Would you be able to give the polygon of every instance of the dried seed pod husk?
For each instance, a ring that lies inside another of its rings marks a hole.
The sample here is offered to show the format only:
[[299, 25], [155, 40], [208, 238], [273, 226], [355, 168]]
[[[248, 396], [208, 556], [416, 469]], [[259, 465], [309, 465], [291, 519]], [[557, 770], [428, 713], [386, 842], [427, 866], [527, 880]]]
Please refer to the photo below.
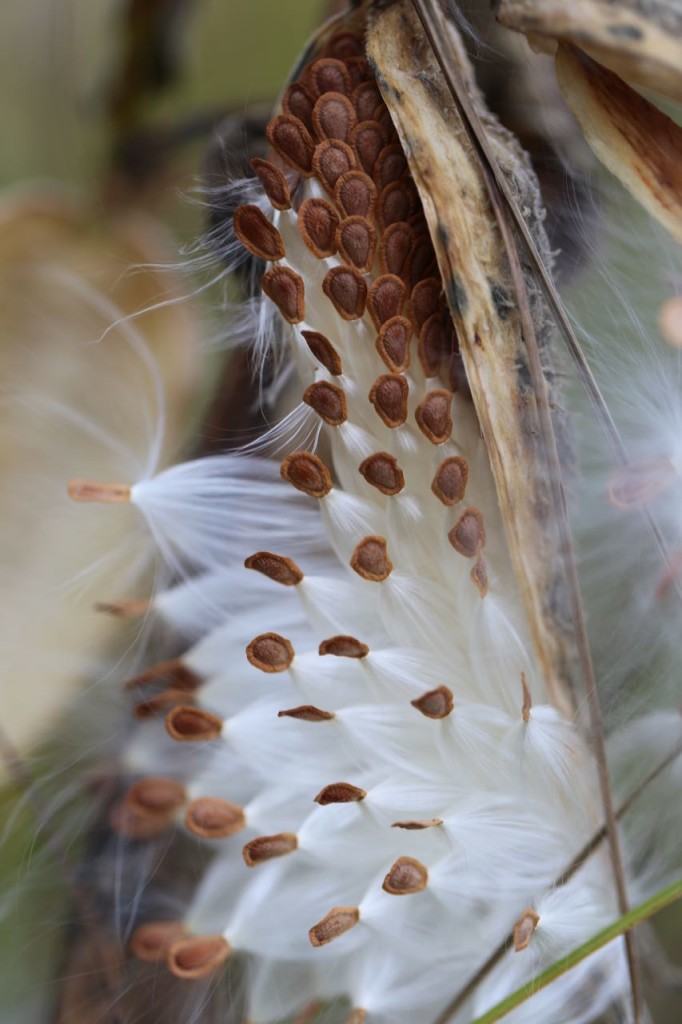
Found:
[[[400, 136], [416, 186], [421, 197], [469, 383], [490, 458], [512, 561], [520, 586], [540, 666], [555, 706], [569, 713], [580, 689], [575, 637], [565, 574], [562, 517], [554, 487], [558, 477], [557, 440], [541, 413], [553, 400], [545, 380], [533, 379], [504, 242], [488, 194], [481, 165], [412, 5], [405, 1], [370, 16], [367, 51], [377, 70], [378, 83]], [[520, 206], [527, 210], [527, 223], [548, 266], [551, 262], [544, 233], [537, 181], [517, 141], [486, 112], [457, 33], [448, 24], [448, 44], [469, 97], [482, 122], [495, 155]], [[522, 263], [535, 334], [544, 364], [551, 362], [549, 317], [527, 264]]]
[[558, 81], [564, 97], [581, 126], [586, 140], [598, 158], [636, 198], [648, 212], [660, 222], [678, 242], [682, 243], [682, 129], [670, 118], [614, 74], [574, 47], [561, 44], [558, 49], [556, 61]]
[[573, 43], [599, 62], [633, 83], [653, 90], [678, 102], [682, 101], [682, 9], [667, 3], [649, 3], [643, 0], [573, 0], [569, 3], [564, 0], [497, 0], [495, 11], [498, 19], [504, 26], [526, 34], [536, 47], [554, 53], [557, 41]]

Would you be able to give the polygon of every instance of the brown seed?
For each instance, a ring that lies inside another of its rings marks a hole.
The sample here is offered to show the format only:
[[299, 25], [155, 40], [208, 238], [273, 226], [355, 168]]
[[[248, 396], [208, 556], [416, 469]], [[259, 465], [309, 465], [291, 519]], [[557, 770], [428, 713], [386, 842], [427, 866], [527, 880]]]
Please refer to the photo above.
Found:
[[272, 162], [259, 158], [253, 158], [250, 162], [252, 168], [260, 180], [264, 190], [271, 204], [275, 209], [282, 210], [289, 209], [291, 205], [291, 198], [290, 187], [284, 174]]
[[677, 472], [668, 458], [661, 458], [638, 462], [634, 462], [612, 471], [607, 482], [607, 494], [610, 502], [615, 508], [624, 509], [640, 507], [648, 504], [669, 487], [677, 476]]
[[309, 132], [313, 132], [313, 120], [312, 115], [315, 99], [309, 89], [302, 82], [295, 82], [286, 89], [282, 101], [282, 106], [285, 113], [301, 121]]
[[319, 1018], [319, 1015], [325, 1005], [319, 999], [314, 1001], [306, 1003], [293, 1020], [293, 1024], [314, 1024], [314, 1021]]
[[236, 208], [233, 218], [233, 227], [235, 235], [248, 251], [260, 259], [274, 261], [282, 259], [285, 255], [285, 249], [279, 232], [258, 207], [249, 203]]
[[286, 586], [294, 586], [301, 582], [304, 577], [302, 572], [292, 559], [265, 551], [255, 553], [247, 558], [244, 563], [245, 567], [259, 572], [276, 582]]
[[448, 369], [448, 381], [451, 390], [459, 395], [463, 398], [471, 401], [471, 390], [468, 381], [461, 354], [458, 349], [458, 344], [456, 336], [453, 330], [453, 343], [456, 347], [450, 358]]
[[338, 215], [330, 203], [323, 199], [313, 198], [302, 202], [298, 215], [297, 224], [299, 232], [306, 246], [319, 258], [331, 256], [337, 251], [337, 245], [336, 234], [339, 223]]
[[222, 838], [236, 834], [243, 830], [246, 825], [246, 821], [243, 809], [237, 805], [228, 801], [213, 797], [201, 797], [192, 801], [188, 806], [185, 816], [185, 824], [189, 831], [200, 837], [208, 839]]
[[320, 643], [318, 651], [320, 656], [330, 655], [340, 657], [346, 657], [360, 659], [366, 657], [369, 653], [369, 647], [352, 636], [346, 635], [337, 635], [325, 640]]
[[362, 56], [357, 55], [346, 59], [345, 63], [350, 75], [353, 86], [355, 87], [365, 81], [374, 81], [374, 75], [366, 59]]
[[485, 561], [480, 551], [470, 572], [470, 578], [477, 588], [481, 597], [486, 597], [488, 590], [488, 579]]
[[376, 348], [383, 361], [392, 372], [398, 373], [407, 369], [410, 362], [410, 340], [412, 332], [412, 323], [404, 316], [395, 316], [383, 323], [375, 343]]
[[330, 341], [326, 336], [318, 332], [305, 330], [301, 332], [312, 354], [329, 373], [333, 376], [338, 376], [342, 374], [342, 363], [340, 357]]
[[513, 945], [515, 952], [519, 952], [527, 948], [540, 920], [539, 916], [535, 910], [531, 908], [527, 908], [516, 922], [513, 929]]
[[402, 178], [408, 171], [406, 158], [400, 144], [395, 142], [383, 147], [377, 158], [373, 176], [378, 187], [381, 191], [389, 184]]
[[449, 317], [441, 313], [434, 313], [423, 322], [420, 331], [417, 351], [419, 360], [426, 377], [434, 377], [438, 375], [445, 360], [449, 360], [453, 341], [453, 332]]
[[367, 1018], [367, 1012], [361, 1008], [354, 1008], [346, 1024], [366, 1024]]
[[676, 296], [666, 300], [661, 308], [659, 312], [658, 323], [659, 329], [664, 339], [668, 344], [677, 349], [682, 349], [682, 296]]
[[358, 164], [365, 172], [372, 176], [379, 155], [386, 143], [385, 131], [375, 120], [366, 120], [355, 125], [350, 136], [350, 144], [355, 152]]
[[348, 411], [346, 397], [342, 388], [330, 382], [324, 381], [319, 381], [308, 386], [302, 395], [302, 401], [313, 409], [326, 424], [333, 426], [338, 426], [345, 422], [348, 416]]
[[522, 718], [525, 723], [529, 722], [531, 716], [532, 704], [532, 698], [525, 674], [522, 671], [521, 676], [521, 680], [523, 696], [522, 713]]
[[162, 691], [143, 701], [136, 703], [133, 710], [134, 717], [139, 720], [145, 720], [167, 712], [168, 710], [181, 704], [188, 704], [194, 699], [186, 690], [170, 688]]
[[278, 712], [278, 717], [290, 717], [301, 721], [316, 722], [329, 721], [335, 718], [334, 713], [322, 710], [312, 705], [302, 705], [294, 708], [282, 710]]
[[148, 599], [125, 599], [120, 601], [94, 602], [93, 609], [97, 612], [123, 618], [133, 618], [145, 615], [153, 608], [153, 601]]
[[448, 534], [448, 539], [457, 552], [469, 558], [475, 558], [485, 543], [485, 531], [483, 517], [480, 511], [474, 507], [468, 507], [463, 512]]
[[327, 139], [334, 139], [348, 142], [352, 129], [357, 122], [357, 116], [353, 105], [346, 95], [340, 93], [330, 92], [323, 95], [316, 101], [312, 116], [315, 133], [320, 140]]
[[311, 944], [316, 948], [327, 944], [357, 925], [360, 919], [360, 914], [357, 907], [334, 907], [324, 918], [310, 929], [309, 936]]
[[314, 799], [319, 804], [323, 806], [331, 804], [342, 803], [359, 802], [363, 800], [367, 795], [365, 790], [348, 783], [342, 782], [326, 786], [320, 791]]
[[430, 237], [426, 232], [415, 239], [410, 259], [407, 277], [410, 288], [414, 288], [421, 280], [438, 275], [438, 267], [436, 257]]
[[379, 91], [376, 85], [373, 81], [364, 81], [355, 87], [351, 95], [351, 100], [357, 114], [357, 120], [362, 121], [371, 120], [377, 107], [383, 102]]
[[413, 858], [404, 856], [399, 858], [393, 865], [384, 880], [382, 887], [385, 892], [396, 895], [404, 895], [413, 894], [424, 890], [428, 882], [428, 872], [425, 866]]
[[342, 258], [362, 273], [368, 272], [373, 264], [376, 245], [376, 234], [374, 229], [364, 217], [356, 215], [343, 220], [337, 230], [337, 245]]
[[303, 278], [288, 267], [274, 266], [265, 273], [261, 279], [261, 286], [263, 291], [277, 306], [285, 319], [290, 323], [295, 324], [300, 322], [304, 319], [305, 311], [304, 288]]
[[443, 824], [443, 819], [437, 818], [431, 818], [433, 819], [415, 820], [410, 820], [394, 822], [391, 827], [396, 828], [400, 828], [405, 830], [414, 831], [422, 830], [439, 826]]
[[468, 464], [462, 456], [450, 456], [443, 460], [438, 467], [431, 486], [432, 492], [445, 506], [453, 506], [463, 500], [468, 480]]
[[214, 714], [188, 705], [180, 705], [171, 710], [167, 716], [165, 722], [166, 730], [173, 739], [180, 741], [187, 741], [191, 742], [212, 740], [218, 738], [221, 734], [223, 726], [223, 720]]
[[281, 465], [280, 471], [283, 478], [299, 490], [312, 497], [321, 498], [325, 497], [333, 487], [329, 471], [317, 455], [306, 451], [302, 451], [291, 454], [284, 459]]
[[295, 655], [293, 647], [288, 639], [276, 633], [271, 632], [262, 634], [254, 638], [248, 645], [246, 649], [246, 655], [249, 662], [255, 667], [266, 673], [276, 673], [285, 671], [292, 665]]
[[289, 854], [295, 851], [298, 846], [297, 835], [290, 833], [282, 833], [274, 835], [257, 837], [244, 846], [242, 853], [245, 862], [248, 867], [253, 867], [263, 862]]
[[345, 320], [356, 320], [363, 316], [367, 300], [367, 286], [362, 276], [355, 268], [347, 266], [338, 266], [330, 269], [323, 280], [323, 291], [332, 302], [338, 314]]
[[414, 194], [404, 179], [389, 183], [382, 191], [377, 202], [377, 219], [384, 230], [396, 222], [406, 222], [413, 211], [414, 205]]
[[136, 781], [129, 789], [125, 798], [126, 805], [133, 813], [154, 816], [173, 816], [178, 809], [185, 803], [186, 797], [185, 787], [175, 780], [165, 777], [151, 777]]
[[404, 475], [395, 457], [386, 452], [377, 452], [365, 459], [359, 467], [359, 471], [366, 481], [383, 493], [390, 496], [398, 494], [404, 487]]
[[384, 136], [387, 140], [395, 136], [395, 127], [390, 112], [386, 106], [382, 101], [377, 107], [374, 112], [371, 119], [377, 122], [384, 132]]
[[399, 374], [386, 374], [377, 378], [373, 385], [369, 395], [369, 399], [378, 414], [386, 425], [390, 428], [396, 428], [406, 422], [409, 387], [407, 379]]
[[406, 222], [397, 222], [391, 224], [383, 233], [379, 257], [379, 264], [381, 273], [395, 275], [401, 279], [406, 277], [414, 244], [414, 233], [412, 227]]
[[130, 952], [136, 958], [146, 962], [155, 962], [166, 957], [169, 949], [173, 944], [188, 934], [186, 927], [179, 921], [158, 921], [156, 922], [149, 922], [138, 927], [133, 933], [130, 943]]
[[352, 82], [347, 67], [343, 61], [335, 58], [325, 57], [315, 61], [308, 69], [308, 78], [316, 95], [321, 96], [327, 93], [340, 93], [348, 96], [352, 91]]
[[319, 143], [314, 152], [312, 162], [314, 173], [328, 192], [333, 196], [335, 185], [340, 177], [355, 168], [356, 164], [355, 154], [350, 146], [342, 141], [329, 139]]
[[145, 841], [156, 837], [170, 828], [173, 824], [173, 815], [161, 814], [138, 813], [126, 806], [125, 800], [116, 803], [109, 812], [108, 823], [113, 832], [130, 840], [137, 841]]
[[370, 177], [365, 172], [357, 170], [351, 170], [340, 176], [336, 182], [334, 189], [334, 200], [345, 216], [360, 216], [368, 218], [372, 217], [377, 194], [376, 186]]
[[410, 317], [418, 332], [430, 317], [437, 313], [441, 312], [441, 300], [443, 292], [442, 281], [438, 278], [427, 278], [418, 282], [412, 290], [409, 303]]
[[422, 209], [419, 206], [416, 211], [410, 216], [409, 221], [410, 225], [412, 226], [416, 236], [421, 240], [422, 235], [428, 234], [428, 226]]
[[179, 978], [193, 980], [204, 978], [214, 973], [229, 957], [231, 953], [231, 947], [225, 938], [220, 935], [212, 935], [192, 938], [176, 942], [169, 948], [167, 962], [172, 974]]
[[436, 389], [428, 392], [415, 411], [415, 419], [422, 433], [435, 445], [444, 443], [451, 437], [453, 426], [450, 411], [452, 399], [452, 393], [444, 389]]
[[367, 306], [378, 331], [387, 320], [400, 314], [406, 292], [405, 284], [398, 276], [391, 274], [385, 274], [376, 278], [371, 287], [367, 300]]
[[432, 690], [428, 691], [418, 698], [412, 701], [411, 704], [426, 717], [436, 720], [444, 719], [450, 715], [454, 709], [454, 700], [452, 692], [448, 687], [443, 685]]
[[163, 679], [168, 687], [175, 689], [191, 691], [196, 689], [201, 685], [202, 679], [179, 658], [175, 658], [159, 662], [127, 680], [124, 684], [125, 689], [136, 689]]
[[374, 582], [381, 582], [387, 579], [391, 572], [393, 567], [387, 552], [387, 543], [384, 537], [371, 535], [365, 537], [354, 549], [350, 562], [351, 568], [364, 579]]
[[344, 62], [347, 64], [349, 58], [353, 58], [362, 55], [364, 51], [363, 38], [355, 32], [346, 31], [334, 35], [328, 43], [325, 52], [325, 56], [332, 57]]
[[[415, 189], [418, 200], [415, 205], [415, 209], [410, 219], [410, 223], [412, 224], [419, 235], [423, 234], [428, 236], [429, 231], [424, 209], [422, 205], [418, 190], [417, 189], [415, 184]], [[413, 180], [408, 177], [408, 180]]]
[[305, 177], [311, 176], [313, 172], [313, 164], [314, 142], [310, 133], [303, 122], [297, 117], [287, 114], [280, 114], [270, 121], [266, 128], [266, 136], [271, 146], [284, 161]]
[[67, 483], [67, 492], [71, 500], [80, 503], [120, 504], [130, 502], [131, 494], [131, 486], [125, 483], [93, 481], [89, 479], [73, 478]]

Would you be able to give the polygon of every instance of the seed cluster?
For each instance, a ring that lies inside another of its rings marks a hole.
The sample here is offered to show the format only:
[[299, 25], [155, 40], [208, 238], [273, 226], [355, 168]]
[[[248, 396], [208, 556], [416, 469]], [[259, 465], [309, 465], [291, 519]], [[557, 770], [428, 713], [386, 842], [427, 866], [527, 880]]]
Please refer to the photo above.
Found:
[[[456, 335], [447, 307], [422, 206], [392, 122], [357, 37], [345, 33], [329, 42], [326, 54], [309, 64], [283, 96], [283, 112], [269, 123], [266, 134], [273, 150], [273, 161], [258, 159], [252, 162], [273, 211], [288, 211], [306, 248], [325, 265], [320, 286], [341, 320], [352, 322], [368, 317], [374, 329], [374, 347], [386, 369], [372, 383], [367, 398], [386, 427], [397, 429], [409, 421], [410, 387], [419, 398], [412, 419], [432, 445], [445, 445], [452, 437], [451, 395], [462, 390], [464, 376]], [[287, 260], [282, 235], [257, 205], [239, 206], [234, 217], [234, 232], [252, 255], [274, 264], [262, 277], [262, 288], [290, 324], [307, 324], [305, 279]], [[470, 576], [484, 597], [488, 581], [482, 555], [485, 537], [481, 512], [468, 508], [448, 534], [455, 551], [476, 561]], [[341, 383], [322, 378], [308, 385], [301, 398], [328, 426], [338, 427], [349, 419], [348, 401]], [[284, 462], [281, 473], [290, 483], [314, 497], [323, 497], [331, 488], [331, 476], [313, 455], [298, 453]], [[405, 476], [394, 454], [377, 451], [360, 463], [360, 473], [386, 496], [401, 492]], [[447, 506], [463, 501], [469, 469], [463, 456], [450, 456], [438, 466], [432, 485], [434, 494]], [[344, 376], [342, 358], [332, 339], [318, 330], [300, 331], [316, 361], [333, 378]], [[444, 379], [449, 388], [435, 386]]]

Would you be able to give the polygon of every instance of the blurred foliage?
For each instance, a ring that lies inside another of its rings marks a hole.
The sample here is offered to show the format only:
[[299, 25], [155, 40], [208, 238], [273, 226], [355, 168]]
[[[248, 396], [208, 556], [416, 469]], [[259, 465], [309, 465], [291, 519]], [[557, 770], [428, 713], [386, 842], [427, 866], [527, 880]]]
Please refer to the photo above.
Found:
[[[121, 116], [122, 82], [139, 56], [139, 44], [150, 35], [125, 25], [124, 16], [130, 0], [4, 0], [0, 13], [0, 122], [3, 126], [3, 146], [0, 155], [0, 186], [38, 176], [91, 185], [101, 171], [111, 144], [111, 92], [115, 84]], [[145, 120], [164, 121], [274, 97], [304, 40], [319, 19], [321, 0], [293, 0], [285, 4], [262, 0], [177, 0], [166, 9], [178, 8], [167, 42], [170, 53], [154, 62], [156, 74], [151, 74], [141, 112]], [[137, 8], [155, 6], [147, 0]], [[198, 172], [198, 163], [187, 171]]]

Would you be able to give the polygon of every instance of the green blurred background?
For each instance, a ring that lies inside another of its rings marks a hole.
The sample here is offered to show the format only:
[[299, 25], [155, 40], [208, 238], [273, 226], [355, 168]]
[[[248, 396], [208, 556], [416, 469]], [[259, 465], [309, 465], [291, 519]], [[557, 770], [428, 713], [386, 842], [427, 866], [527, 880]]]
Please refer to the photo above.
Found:
[[[106, 158], [110, 137], [106, 108], [111, 85], [125, 67], [127, 36], [125, 21], [129, 0], [4, 0], [0, 8], [0, 119], [3, 129], [3, 145], [0, 154], [0, 184], [5, 185], [38, 177], [54, 177], [84, 185], [92, 183]], [[142, 13], [177, 9], [170, 56], [177, 69], [177, 79], [154, 96], [145, 97], [140, 111], [144, 118], [154, 122], [267, 99], [275, 96], [303, 41], [319, 21], [324, 6], [321, 0], [195, 0], [149, 1], [135, 5]]]

